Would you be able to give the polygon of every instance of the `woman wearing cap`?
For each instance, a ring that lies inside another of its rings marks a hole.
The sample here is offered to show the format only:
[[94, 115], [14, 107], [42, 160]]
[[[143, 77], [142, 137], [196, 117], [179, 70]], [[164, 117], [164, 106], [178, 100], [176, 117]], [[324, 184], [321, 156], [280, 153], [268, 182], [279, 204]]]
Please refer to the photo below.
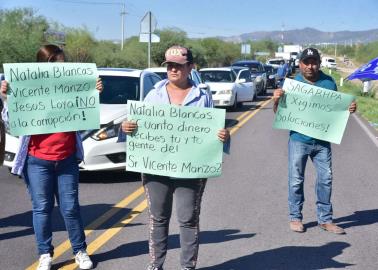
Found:
[[[147, 270], [162, 270], [167, 251], [168, 231], [172, 208], [173, 194], [175, 193], [176, 200], [177, 216], [180, 227], [180, 236], [181, 252], [180, 261], [182, 270], [186, 270], [195, 269], [197, 261], [199, 242], [199, 219], [201, 200], [206, 183], [206, 179], [172, 179], [171, 177], [143, 174], [142, 179], [148, 201], [150, 222], [149, 225], [149, 251], [151, 260]], [[167, 64], [167, 71], [168, 79], [160, 81], [149, 93], [143, 101], [155, 104], [169, 104], [181, 106], [213, 107], [213, 103], [209, 93], [197, 87], [194, 82], [189, 79], [189, 75], [193, 66], [193, 56], [189, 49], [179, 46], [173, 46], [166, 51], [164, 64]], [[136, 122], [126, 121], [122, 123], [122, 130], [128, 134], [132, 134], [137, 127]], [[225, 143], [229, 138], [229, 133], [227, 129], [221, 129], [218, 133], [218, 139]]]

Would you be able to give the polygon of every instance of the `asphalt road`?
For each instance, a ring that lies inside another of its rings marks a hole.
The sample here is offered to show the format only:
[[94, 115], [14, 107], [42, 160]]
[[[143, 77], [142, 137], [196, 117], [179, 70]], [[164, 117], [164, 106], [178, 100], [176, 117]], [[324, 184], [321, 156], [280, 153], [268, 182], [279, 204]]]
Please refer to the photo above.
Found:
[[[227, 112], [227, 124], [232, 127], [232, 142], [231, 155], [224, 155], [223, 176], [208, 181], [203, 200], [201, 218], [201, 242], [198, 269], [206, 270], [215, 269], [219, 270], [282, 269], [295, 270], [340, 269], [373, 270], [378, 268], [378, 175], [377, 168], [378, 152], [377, 133], [355, 117], [350, 117], [342, 143], [333, 147], [333, 165], [334, 173], [333, 196], [335, 222], [346, 229], [347, 235], [335, 235], [319, 230], [316, 222], [314, 187], [315, 173], [311, 161], [306, 171], [304, 220], [307, 231], [303, 234], [293, 233], [288, 229], [287, 206], [287, 149], [288, 131], [272, 130], [273, 115], [270, 102], [262, 98], [257, 102], [247, 104], [237, 112]], [[148, 262], [147, 221], [146, 204], [137, 174], [113, 173], [81, 174], [80, 197], [83, 217], [86, 228], [88, 248], [97, 269], [117, 269], [144, 270]], [[0, 269], [32, 269], [37, 258], [32, 226], [30, 201], [22, 179], [9, 175], [7, 168], [0, 168]], [[55, 258], [53, 269], [75, 269], [62, 220], [56, 208], [54, 214], [54, 232]], [[178, 230], [174, 215], [172, 219], [168, 253], [165, 270], [179, 269], [179, 249]]]

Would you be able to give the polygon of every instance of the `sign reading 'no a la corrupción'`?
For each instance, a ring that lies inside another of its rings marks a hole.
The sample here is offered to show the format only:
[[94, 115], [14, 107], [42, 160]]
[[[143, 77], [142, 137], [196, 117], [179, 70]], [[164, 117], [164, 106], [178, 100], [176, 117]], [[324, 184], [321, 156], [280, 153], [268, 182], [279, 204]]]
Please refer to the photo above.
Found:
[[44, 134], [59, 132], [84, 130], [91, 129], [98, 129], [100, 125], [99, 104], [99, 93], [96, 89], [97, 69], [95, 64], [89, 63], [67, 63], [55, 62], [53, 63], [26, 63], [4, 64], [5, 79], [9, 82], [9, 88], [7, 93], [10, 133], [15, 136], [23, 135]]
[[135, 133], [127, 136], [126, 145], [127, 160], [126, 165], [127, 170], [151, 174], [175, 177], [178, 178], [201, 178], [216, 177], [221, 175], [223, 144], [218, 139], [217, 134], [220, 129], [224, 128], [225, 120], [225, 109], [201, 108], [188, 106], [156, 105], [131, 100], [128, 104], [128, 120], [137, 121], [138, 127]]
[[280, 101], [273, 125], [274, 128], [292, 130], [317, 139], [327, 141], [338, 144], [340, 144], [349, 116], [349, 106], [354, 99], [354, 96], [318, 87], [286, 78], [283, 86], [284, 94]]

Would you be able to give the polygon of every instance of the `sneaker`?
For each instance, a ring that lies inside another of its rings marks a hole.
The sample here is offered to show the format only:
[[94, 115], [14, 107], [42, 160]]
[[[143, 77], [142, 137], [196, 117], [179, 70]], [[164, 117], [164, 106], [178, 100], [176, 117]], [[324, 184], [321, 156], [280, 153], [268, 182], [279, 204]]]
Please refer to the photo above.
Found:
[[291, 230], [295, 232], [302, 233], [304, 232], [304, 227], [301, 221], [290, 221], [289, 226]]
[[38, 270], [50, 270], [51, 268], [52, 262], [52, 258], [50, 254], [48, 253], [40, 255], [39, 262], [37, 269]]
[[75, 260], [76, 264], [78, 264], [80, 269], [92, 269], [93, 265], [93, 264], [89, 256], [86, 251], [79, 251], [75, 256]]
[[326, 223], [324, 224], [319, 224], [319, 227], [324, 230], [335, 234], [345, 234], [345, 230], [342, 228], [333, 223]]
[[147, 270], [162, 270], [164, 269], [160, 267], [156, 267], [152, 265], [149, 265], [147, 268]]

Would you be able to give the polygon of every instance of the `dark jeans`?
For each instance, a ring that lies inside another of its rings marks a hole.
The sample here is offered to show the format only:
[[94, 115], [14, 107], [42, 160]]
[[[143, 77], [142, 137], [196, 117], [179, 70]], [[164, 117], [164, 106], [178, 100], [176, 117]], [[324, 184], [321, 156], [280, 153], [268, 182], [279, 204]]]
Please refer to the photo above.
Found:
[[196, 267], [199, 245], [199, 219], [202, 195], [206, 184], [207, 179], [175, 179], [168, 177], [144, 174], [143, 177], [143, 183], [148, 201], [150, 222], [149, 227], [149, 251], [151, 259], [151, 265], [158, 267], [162, 267], [164, 263], [167, 251], [169, 228], [169, 224], [172, 212], [173, 194], [175, 194], [177, 216], [180, 228], [180, 237], [181, 253], [180, 260], [182, 269], [186, 267], [193, 269]]
[[86, 245], [84, 231], [80, 213], [80, 209], [78, 197], [79, 185], [79, 171], [75, 154], [61, 161], [50, 161], [37, 158], [29, 155], [25, 162], [24, 171], [24, 177], [32, 200], [33, 220], [33, 226], [38, 247], [39, 254], [53, 253], [52, 238], [52, 213], [56, 197], [67, 230], [74, 254], [82, 250], [86, 250]]

